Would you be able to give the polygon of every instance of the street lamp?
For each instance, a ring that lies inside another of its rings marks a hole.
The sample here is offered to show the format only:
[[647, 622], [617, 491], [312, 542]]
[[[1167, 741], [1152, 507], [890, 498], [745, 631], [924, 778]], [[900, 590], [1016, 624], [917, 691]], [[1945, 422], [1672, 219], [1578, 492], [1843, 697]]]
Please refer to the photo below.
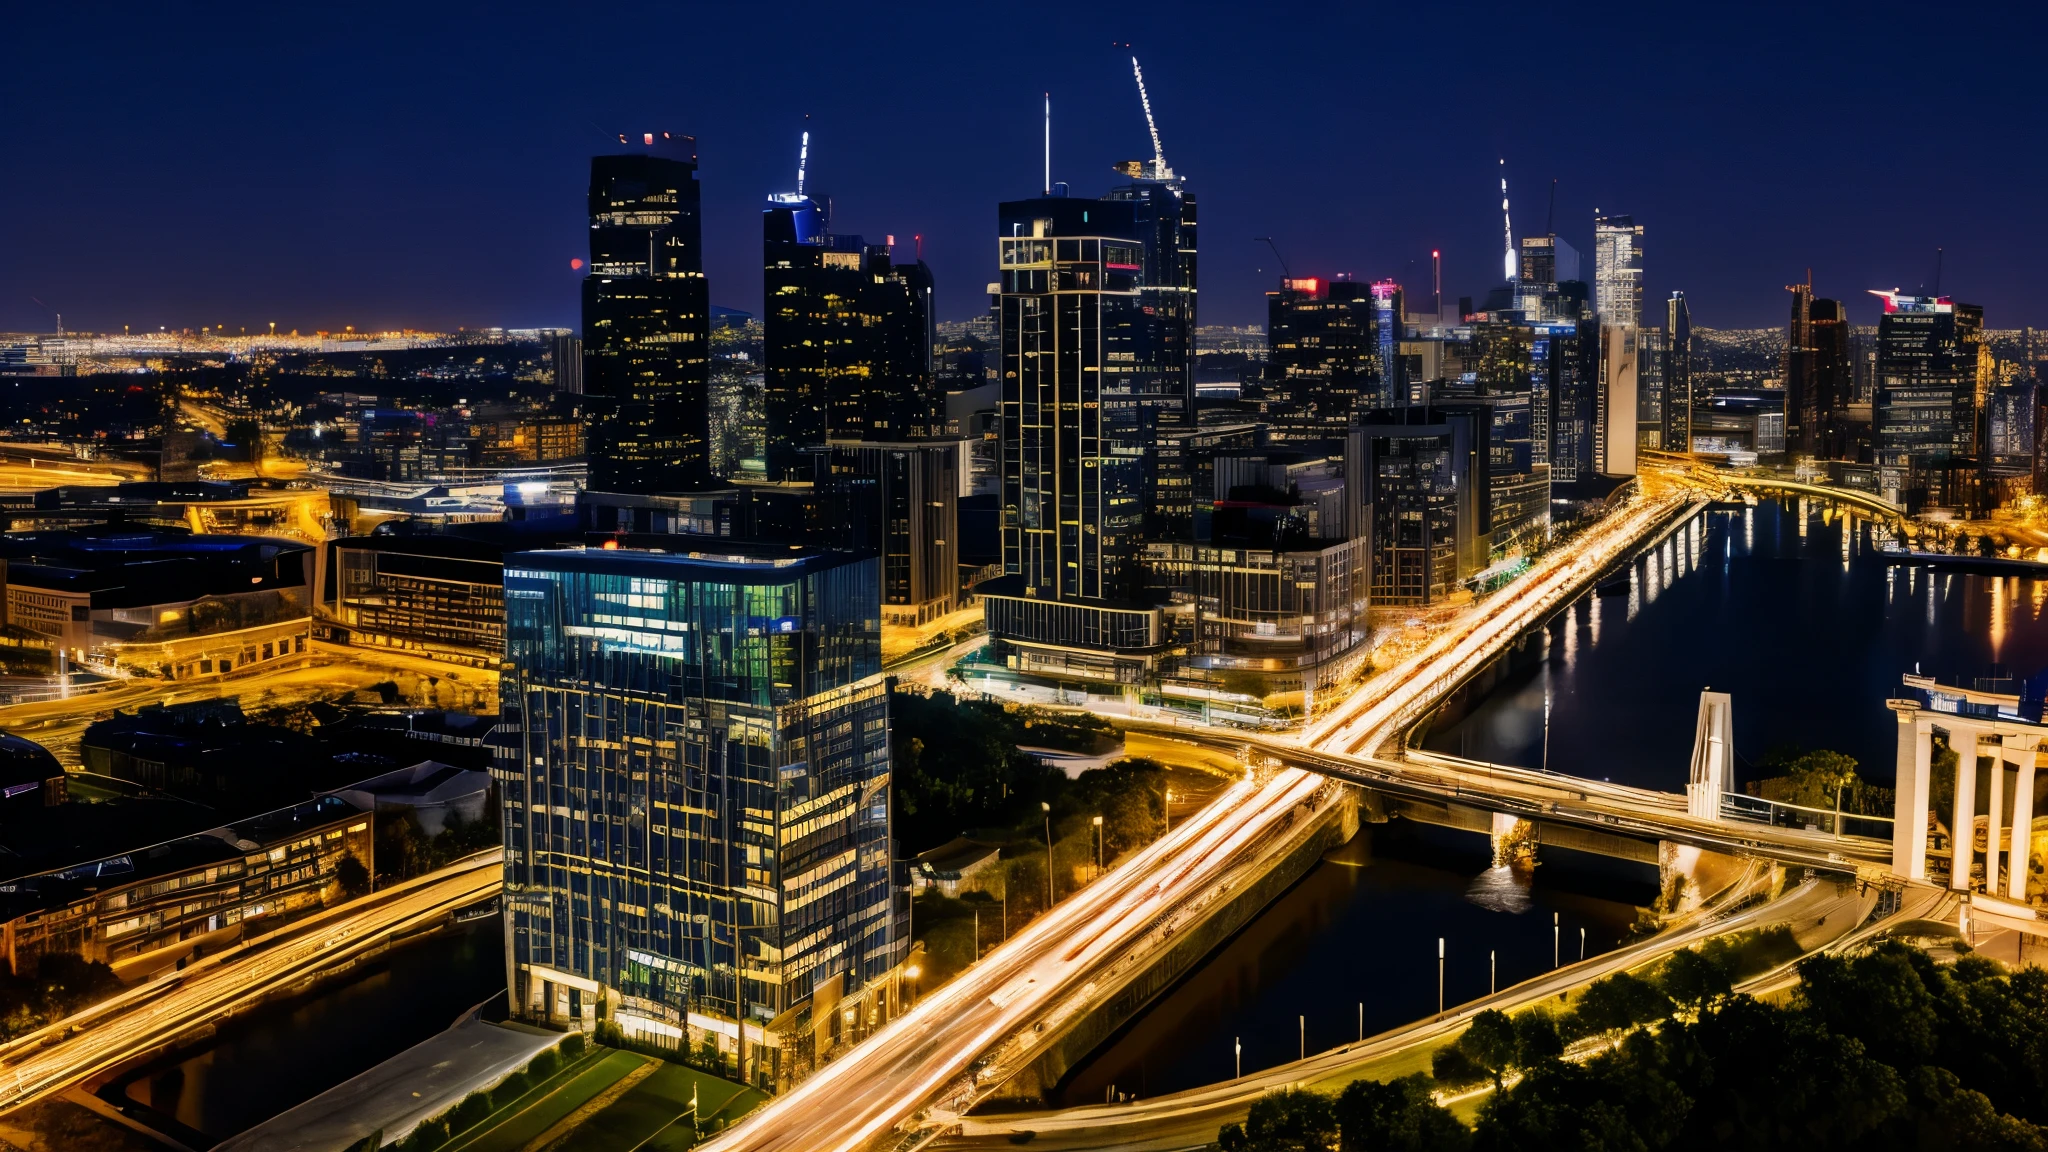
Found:
[[1581, 962], [1586, 958], [1587, 939], [1585, 927], [1581, 927], [1579, 931], [1581, 947]]
[[906, 968], [904, 974], [911, 982], [911, 1004], [915, 1003], [917, 996], [917, 982], [921, 974], [921, 967], [914, 964]]
[[1092, 819], [1096, 842], [1096, 876], [1099, 877], [1103, 869], [1103, 816], [1095, 815]]
[[1438, 942], [1439, 976], [1438, 1016], [1442, 1016], [1444, 1009], [1445, 963], [1445, 938], [1440, 937]]
[[1489, 996], [1497, 993], [1497, 950], [1489, 950]]
[[1559, 913], [1553, 912], [1553, 969], [1560, 967], [1559, 946], [1559, 940], [1560, 926]]
[[1041, 801], [1041, 807], [1044, 815], [1047, 856], [1047, 910], [1050, 911], [1054, 903], [1053, 856], [1053, 844], [1050, 826], [1050, 803]]
[[1233, 1045], [1235, 1064], [1235, 1078], [1241, 1079], [1242, 1075], [1241, 1056], [1241, 1037], [1234, 1037]]
[[1300, 1047], [1299, 1058], [1305, 1060], [1306, 1053], [1305, 1034], [1305, 1015], [1298, 1016], [1299, 1030], [1299, 1041]]

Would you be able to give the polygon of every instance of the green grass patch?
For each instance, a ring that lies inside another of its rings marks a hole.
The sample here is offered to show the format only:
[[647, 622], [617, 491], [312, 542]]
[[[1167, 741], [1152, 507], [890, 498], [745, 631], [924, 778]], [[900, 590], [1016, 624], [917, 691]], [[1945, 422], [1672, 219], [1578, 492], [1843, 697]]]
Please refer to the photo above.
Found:
[[761, 1093], [680, 1064], [665, 1063], [578, 1129], [563, 1143], [563, 1152], [617, 1152], [645, 1145], [646, 1151], [687, 1149], [695, 1139], [689, 1116], [692, 1093], [696, 1092], [700, 1116], [706, 1120], [730, 1119], [751, 1110], [764, 1098]]
[[632, 1053], [598, 1049], [564, 1069], [443, 1146], [445, 1152], [516, 1152], [548, 1129], [648, 1061]]

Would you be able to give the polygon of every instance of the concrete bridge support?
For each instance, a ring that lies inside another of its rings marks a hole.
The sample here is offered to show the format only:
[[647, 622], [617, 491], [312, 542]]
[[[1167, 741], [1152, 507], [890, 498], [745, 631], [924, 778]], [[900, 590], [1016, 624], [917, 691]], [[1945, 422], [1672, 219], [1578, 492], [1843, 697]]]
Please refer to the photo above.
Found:
[[[2038, 753], [2048, 727], [1998, 715], [1972, 715], [1926, 710], [1918, 700], [1888, 700], [1898, 719], [1893, 872], [1903, 880], [1927, 880], [1930, 838], [1940, 844], [1944, 824], [1950, 861], [1948, 887], [2023, 903], [2028, 899]], [[1940, 731], [1958, 758], [1950, 812], [1932, 811], [1933, 736]], [[1980, 849], [1977, 833], [1978, 821], [1984, 820], [1985, 833]], [[1981, 805], [1978, 786], [1980, 773], [1987, 778]]]
[[1493, 866], [1533, 867], [1537, 861], [1538, 832], [1532, 822], [1509, 814], [1495, 813], [1492, 817]]
[[1743, 858], [1666, 840], [1658, 843], [1658, 859], [1661, 912], [1670, 915], [1694, 910], [1741, 879], [1749, 865]]
[[1721, 820], [1722, 796], [1732, 778], [1731, 766], [1733, 750], [1732, 725], [1732, 696], [1728, 693], [1703, 690], [1701, 694], [1687, 795], [1689, 815], [1699, 819]]

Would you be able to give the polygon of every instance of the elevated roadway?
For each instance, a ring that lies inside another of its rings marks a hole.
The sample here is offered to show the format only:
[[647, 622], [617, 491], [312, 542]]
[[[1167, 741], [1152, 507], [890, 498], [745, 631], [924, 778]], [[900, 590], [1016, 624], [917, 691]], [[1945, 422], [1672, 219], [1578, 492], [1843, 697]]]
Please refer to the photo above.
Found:
[[[986, 1094], [991, 1065], [1044, 1029], [1050, 1016], [1098, 981], [1114, 979], [1143, 947], [1171, 931], [1174, 918], [1221, 897], [1278, 852], [1292, 822], [1330, 796], [1325, 778], [1305, 767], [1283, 766], [1234, 784], [1199, 814], [1054, 909], [882, 1030], [704, 1147], [718, 1151], [773, 1150], [816, 1152], [893, 1147], [934, 1134]], [[1375, 678], [1289, 750], [1295, 756], [1379, 749], [1436, 705], [1442, 696], [1622, 559], [1704, 504], [1689, 488], [1653, 482], [1636, 498], [1478, 606], [1464, 629], [1441, 635], [1408, 660]]]
[[392, 941], [438, 925], [454, 911], [497, 895], [502, 883], [502, 854], [495, 848], [416, 879], [331, 909], [192, 963], [184, 971], [142, 983], [78, 1013], [0, 1047], [0, 1112], [31, 1103], [164, 1046], [193, 1030], [218, 1021], [388, 945]]

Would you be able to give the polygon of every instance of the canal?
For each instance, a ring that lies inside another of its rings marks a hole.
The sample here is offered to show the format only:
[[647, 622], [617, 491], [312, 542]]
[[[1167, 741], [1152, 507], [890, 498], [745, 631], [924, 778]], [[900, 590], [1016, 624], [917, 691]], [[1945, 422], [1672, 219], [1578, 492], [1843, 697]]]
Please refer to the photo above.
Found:
[[215, 1035], [118, 1081], [111, 1090], [169, 1119], [165, 1127], [195, 1149], [212, 1146], [351, 1078], [453, 1024], [464, 1012], [505, 989], [501, 918], [492, 915], [411, 942], [307, 995], [267, 1004], [224, 1025]]
[[[1737, 787], [1768, 750], [1791, 744], [1845, 752], [1874, 783], [1891, 783], [1896, 725], [1884, 704], [1914, 668], [1947, 679], [2031, 674], [2048, 664], [2048, 582], [1887, 565], [1874, 549], [1872, 523], [1821, 507], [1766, 501], [1748, 509], [1709, 512], [1684, 523], [1523, 640], [1517, 650], [1451, 700], [1421, 733], [1425, 748], [1677, 792], [1686, 784], [1700, 690], [1708, 687], [1733, 694]], [[1487, 992], [1491, 952], [1501, 988], [1549, 968], [1555, 943], [1563, 958], [1577, 958], [1582, 927], [1589, 955], [1612, 948], [1656, 891], [1653, 867], [1547, 848], [1532, 874], [1493, 868], [1484, 837], [1400, 822], [1365, 828], [1071, 1073], [1057, 1094], [1064, 1104], [1100, 1102], [1108, 1090], [1154, 1096], [1230, 1077], [1240, 1042], [1245, 1072], [1295, 1059], [1304, 1041], [1311, 1052], [1357, 1039], [1361, 1003], [1367, 1035], [1428, 1016], [1437, 1007], [1437, 939], [1445, 939], [1445, 1002], [1451, 1006]]]

